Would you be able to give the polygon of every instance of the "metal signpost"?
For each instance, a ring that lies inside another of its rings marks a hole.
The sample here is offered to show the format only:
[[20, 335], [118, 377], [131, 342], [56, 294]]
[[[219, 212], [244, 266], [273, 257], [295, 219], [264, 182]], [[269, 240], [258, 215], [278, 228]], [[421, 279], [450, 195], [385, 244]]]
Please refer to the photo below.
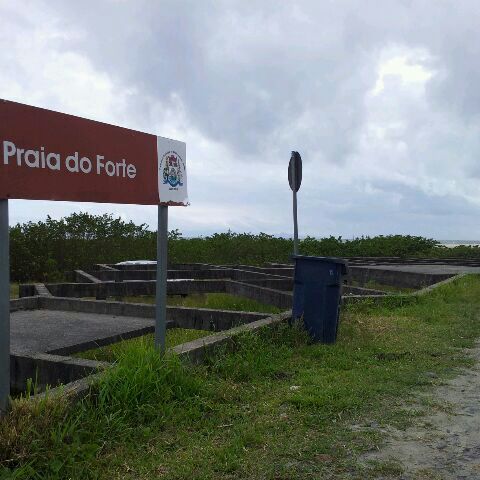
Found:
[[155, 346], [161, 351], [165, 350], [168, 221], [168, 206], [188, 206], [186, 162], [186, 145], [182, 142], [9, 101], [0, 100], [0, 415], [8, 406], [10, 387], [10, 313], [8, 199], [57, 200], [64, 201], [158, 205], [157, 267]]
[[166, 313], [168, 258], [168, 206], [163, 205], [159, 205], [158, 210], [157, 252], [157, 272], [156, 295], [156, 312], [155, 335], [155, 347], [164, 353], [166, 346]]
[[293, 193], [293, 210], [294, 232], [294, 255], [298, 255], [298, 231], [297, 208], [297, 193], [300, 187], [302, 179], [302, 160], [300, 155], [297, 151], [292, 151], [290, 160], [288, 168], [288, 179], [290, 187]]
[[9, 272], [9, 236], [8, 213], [8, 200], [0, 200], [0, 414], [7, 409], [10, 390], [10, 295]]

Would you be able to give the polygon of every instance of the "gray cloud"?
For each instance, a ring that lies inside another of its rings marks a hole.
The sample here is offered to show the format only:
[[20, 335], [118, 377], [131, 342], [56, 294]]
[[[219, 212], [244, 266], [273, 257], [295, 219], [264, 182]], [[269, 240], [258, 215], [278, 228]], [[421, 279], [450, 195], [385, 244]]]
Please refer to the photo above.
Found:
[[250, 2], [122, 2], [118, 3], [78, 2], [67, 4], [61, 2], [57, 5], [73, 27], [81, 27], [86, 33], [75, 42], [75, 47], [84, 51], [97, 67], [136, 85], [144, 92], [168, 104], [173, 94], [178, 95], [186, 108], [190, 119], [207, 137], [230, 144], [238, 153], [254, 155], [268, 146], [271, 138], [282, 144], [294, 143], [333, 161], [342, 161], [351, 149], [352, 139], [363, 118], [363, 95], [375, 79], [374, 59], [369, 52], [363, 52], [357, 38], [353, 39], [343, 23], [348, 12], [340, 14], [333, 4], [296, 6], [288, 3], [260, 2], [253, 9]]
[[[96, 1], [68, 2], [32, 2], [26, 8], [12, 2], [0, 5], [0, 16], [9, 20], [9, 28], [0, 34], [0, 65], [13, 65], [16, 70], [0, 87], [11, 88], [15, 99], [35, 102], [38, 97], [44, 105], [106, 120], [112, 121], [148, 130], [173, 127], [188, 137], [191, 172], [192, 207], [178, 216], [186, 231], [210, 231], [225, 228], [288, 232], [290, 221], [289, 191], [284, 176], [290, 149], [299, 149], [306, 163], [301, 210], [305, 232], [318, 235], [405, 232], [455, 237], [458, 231], [480, 236], [471, 226], [480, 204], [480, 195], [472, 177], [478, 176], [480, 94], [477, 87], [480, 77], [478, 58], [480, 4], [474, 0], [459, 2], [442, 0], [328, 1], [277, 2], [272, 0], [252, 1]], [[51, 72], [39, 62], [39, 79], [33, 82], [30, 62], [21, 60], [27, 53], [19, 35], [44, 46], [33, 54], [38, 57], [43, 52], [51, 56], [49, 67], [61, 76], [65, 62], [79, 70], [50, 84]], [[90, 105], [87, 84], [100, 77], [95, 93], [96, 110]], [[379, 79], [379, 70], [393, 58], [401, 64]], [[137, 209], [133, 214], [147, 220], [155, 216]], [[86, 74], [85, 84], [71, 84]], [[45, 21], [47, 28], [35, 33]]]
[[351, 153], [356, 135], [364, 120], [363, 97], [375, 80], [375, 63], [382, 48], [390, 43], [430, 50], [440, 72], [426, 87], [430, 101], [444, 108], [455, 108], [459, 114], [476, 115], [480, 106], [477, 84], [480, 72], [476, 59], [478, 2], [396, 1], [372, 2], [252, 2], [170, 1], [100, 2], [91, 0], [82, 2], [56, 2], [56, 8], [62, 14], [67, 27], [81, 28], [85, 34], [73, 42], [73, 46], [85, 52], [98, 68], [137, 86], [140, 90], [168, 105], [173, 94], [178, 95], [185, 107], [192, 122], [208, 137], [228, 144], [247, 157], [265, 149], [271, 138], [283, 147], [290, 144], [300, 145], [307, 153], [340, 163]]

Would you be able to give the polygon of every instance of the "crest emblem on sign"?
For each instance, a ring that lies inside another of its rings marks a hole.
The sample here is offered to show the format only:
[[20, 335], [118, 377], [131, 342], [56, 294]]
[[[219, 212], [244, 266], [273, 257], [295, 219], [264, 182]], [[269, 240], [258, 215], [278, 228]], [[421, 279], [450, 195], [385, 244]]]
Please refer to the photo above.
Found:
[[161, 166], [163, 178], [163, 185], [169, 185], [173, 188], [182, 187], [183, 185], [183, 180], [185, 172], [185, 165], [183, 160], [178, 153], [174, 151], [170, 151], [165, 154], [162, 159]]

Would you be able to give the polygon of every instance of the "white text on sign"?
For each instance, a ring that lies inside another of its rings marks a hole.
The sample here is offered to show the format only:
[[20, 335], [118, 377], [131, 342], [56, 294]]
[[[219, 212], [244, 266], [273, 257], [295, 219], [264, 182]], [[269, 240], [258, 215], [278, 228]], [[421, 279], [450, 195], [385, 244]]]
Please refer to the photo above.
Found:
[[60, 154], [52, 152], [47, 152], [43, 146], [39, 150], [22, 148], [17, 147], [13, 142], [7, 141], [3, 141], [3, 165], [15, 165], [19, 167], [38, 168], [61, 171], [63, 165], [66, 170], [72, 173], [79, 173], [88, 174], [94, 172], [98, 175], [105, 174], [110, 177], [117, 177], [134, 179], [137, 173], [135, 165], [127, 163], [125, 159], [115, 162], [110, 160], [106, 160], [104, 156], [100, 155], [96, 155], [94, 162], [89, 158], [76, 152], [66, 157], [62, 165], [62, 159]]

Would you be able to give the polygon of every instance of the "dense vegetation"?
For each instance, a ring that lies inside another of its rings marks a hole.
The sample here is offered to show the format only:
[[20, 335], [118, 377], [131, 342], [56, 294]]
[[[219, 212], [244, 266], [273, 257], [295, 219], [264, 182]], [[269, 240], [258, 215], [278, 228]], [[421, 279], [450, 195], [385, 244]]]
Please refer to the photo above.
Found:
[[[64, 272], [79, 268], [88, 268], [97, 263], [114, 263], [125, 260], [144, 259], [154, 259], [156, 250], [156, 234], [148, 229], [145, 224], [139, 225], [106, 215], [97, 216], [86, 213], [78, 213], [56, 221], [48, 216], [45, 222], [18, 224], [10, 229], [12, 281], [23, 282], [29, 280], [54, 281], [62, 278]], [[183, 238], [180, 232], [176, 230], [169, 233], [169, 258], [171, 263], [210, 263], [261, 264], [265, 262], [288, 262], [293, 249], [292, 240], [262, 233], [255, 235], [246, 233], [240, 234], [229, 232], [194, 238]], [[480, 257], [480, 247], [460, 247], [449, 249], [441, 247], [436, 240], [415, 236], [390, 235], [392, 236], [363, 237], [350, 240], [332, 237], [319, 239], [308, 237], [300, 241], [301, 254], [350, 257], [355, 256], [445, 256]]]
[[311, 344], [302, 331], [287, 324], [238, 338], [234, 352], [219, 351], [208, 358], [206, 364], [197, 366], [183, 364], [175, 356], [160, 357], [149, 341], [126, 342], [117, 352], [117, 365], [106, 372], [87, 397], [70, 409], [58, 398], [38, 402], [15, 400], [11, 411], [0, 423], [0, 478], [31, 479], [148, 479], [157, 478], [203, 480], [252, 479], [342, 479], [399, 478], [401, 468], [392, 464], [376, 463], [368, 466], [357, 461], [359, 454], [379, 448], [383, 432], [420, 421], [419, 416], [436, 408], [446, 408], [421, 398], [417, 391], [438, 383], [473, 362], [464, 349], [473, 346], [480, 332], [480, 276], [470, 275], [443, 286], [409, 304], [353, 305], [342, 313], [338, 342], [334, 345]]

